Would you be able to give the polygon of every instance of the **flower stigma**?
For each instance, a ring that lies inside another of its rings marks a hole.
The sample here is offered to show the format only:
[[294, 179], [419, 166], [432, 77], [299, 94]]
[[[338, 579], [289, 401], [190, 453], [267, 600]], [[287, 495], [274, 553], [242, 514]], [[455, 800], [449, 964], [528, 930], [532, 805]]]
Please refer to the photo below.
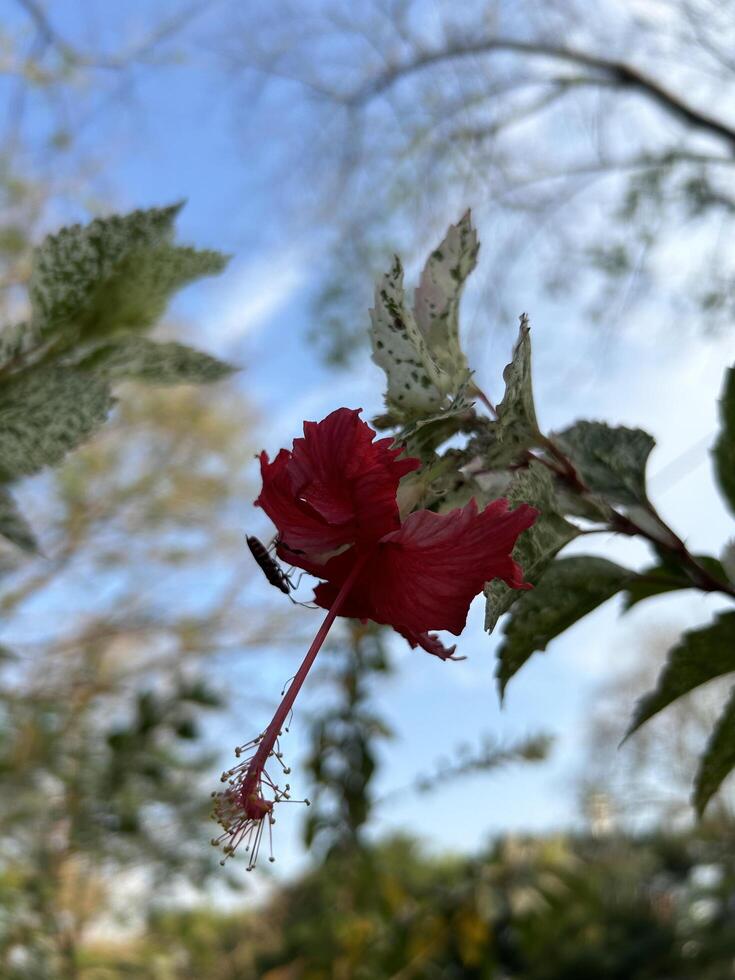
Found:
[[[265, 765], [255, 761], [266, 734], [265, 732], [254, 739], [235, 749], [236, 758], [243, 760], [222, 774], [221, 780], [229, 785], [225, 790], [214, 794], [213, 816], [221, 825], [222, 833], [211, 841], [213, 846], [221, 846], [223, 851], [222, 864], [241, 847], [250, 856], [246, 870], [250, 871], [255, 868], [263, 839], [267, 830], [269, 862], [274, 862], [272, 828], [275, 823], [274, 806], [282, 802], [302, 802], [309, 806], [309, 799], [292, 800], [289, 782], [281, 786], [272, 778]], [[292, 770], [284, 763], [278, 737], [265, 761], [275, 760], [283, 775], [289, 775]]]

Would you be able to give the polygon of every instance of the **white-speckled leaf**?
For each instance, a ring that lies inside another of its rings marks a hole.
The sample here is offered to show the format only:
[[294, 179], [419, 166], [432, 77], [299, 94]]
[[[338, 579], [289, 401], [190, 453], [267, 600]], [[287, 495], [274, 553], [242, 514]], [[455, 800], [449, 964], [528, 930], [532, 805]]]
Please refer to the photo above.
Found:
[[199, 278], [220, 273], [226, 263], [226, 257], [218, 252], [164, 244], [160, 246], [139, 250], [122, 262], [111, 276], [100, 283], [90, 296], [90, 300], [79, 321], [84, 336], [105, 336], [127, 332], [142, 332], [153, 326], [165, 312], [171, 298], [178, 290]]
[[436, 363], [453, 379], [460, 380], [467, 375], [468, 365], [459, 340], [459, 305], [465, 281], [476, 266], [479, 244], [468, 209], [457, 225], [451, 225], [443, 241], [431, 254], [425, 265], [415, 296], [415, 319], [420, 330], [427, 342]]
[[4, 385], [0, 394], [0, 479], [6, 481], [35, 473], [48, 465], [55, 465], [70, 451], [86, 439], [104, 422], [113, 403], [108, 382], [64, 366], [50, 365], [36, 368], [14, 377]]
[[396, 437], [396, 442], [405, 445], [407, 454], [425, 459], [431, 457], [439, 446], [461, 429], [464, 422], [471, 416], [473, 404], [467, 393], [468, 384], [461, 385], [457, 393], [446, 408], [437, 413], [414, 420], [405, 425]]
[[540, 437], [535, 410], [532, 381], [530, 329], [527, 316], [523, 314], [520, 319], [519, 335], [513, 349], [512, 360], [506, 366], [503, 372], [505, 391], [502, 401], [497, 405], [497, 420], [488, 423], [484, 433], [475, 440], [474, 450], [483, 457], [486, 466], [493, 468], [503, 468], [521, 458], [527, 449], [538, 444]]
[[39, 341], [38, 334], [27, 321], [3, 327], [0, 333], [0, 369], [10, 368], [27, 354]]
[[75, 225], [63, 228], [58, 233], [48, 236], [34, 252], [32, 269], [29, 287], [33, 321], [44, 334], [54, 333], [86, 307], [94, 291], [134, 252], [171, 241], [174, 220], [180, 208], [180, 204], [166, 208], [135, 211], [128, 215], [99, 218], [86, 225]]
[[126, 336], [93, 351], [84, 361], [84, 367], [113, 381], [130, 379], [152, 384], [168, 385], [209, 383], [221, 380], [231, 374], [235, 368], [199, 350], [174, 342], [155, 342], [146, 337]]
[[181, 205], [136, 212], [126, 215], [95, 219], [90, 224], [69, 226], [46, 238], [34, 253], [30, 287], [33, 327], [43, 336], [63, 334], [70, 344], [78, 337], [108, 335], [118, 331], [147, 329], [161, 316], [173, 292], [199, 277], [220, 272], [227, 259], [219, 253], [175, 246], [172, 242], [174, 220]]
[[371, 324], [370, 334], [373, 350], [373, 360], [385, 371], [387, 378], [386, 405], [405, 420], [439, 412], [447, 403], [446, 395], [452, 388], [452, 381], [434, 362], [425, 339], [419, 330], [412, 314], [405, 306], [403, 283], [403, 268], [397, 256], [390, 271], [376, 285], [374, 308], [370, 310]]

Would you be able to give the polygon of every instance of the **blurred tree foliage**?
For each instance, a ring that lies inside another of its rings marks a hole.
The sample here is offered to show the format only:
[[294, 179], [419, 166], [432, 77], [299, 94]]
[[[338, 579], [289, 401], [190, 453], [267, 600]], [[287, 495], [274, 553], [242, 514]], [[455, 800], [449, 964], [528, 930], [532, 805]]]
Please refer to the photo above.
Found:
[[256, 912], [215, 914], [209, 908], [155, 915], [140, 943], [119, 951], [99, 945], [85, 952], [89, 976], [122, 976], [133, 969], [140, 977], [212, 978], [216, 980], [380, 980], [387, 978], [476, 978], [480, 980], [661, 980], [722, 980], [730, 974], [735, 945], [731, 916], [735, 887], [731, 827], [693, 836], [659, 833], [644, 837], [510, 837], [498, 840], [487, 852], [471, 859], [429, 857], [409, 838], [390, 839], [348, 859], [335, 855], [300, 881], [287, 886]]
[[[0, 680], [0, 971], [7, 978], [77, 977], [79, 944], [89, 928], [135, 920], [153, 896], [204, 882], [214, 865], [207, 845], [210, 780], [217, 763], [203, 741], [207, 716], [223, 705], [223, 692], [211, 675], [217, 656], [227, 658], [260, 640], [265, 616], [255, 616], [243, 593], [249, 578], [241, 541], [242, 505], [253, 493], [245, 470], [252, 452], [247, 435], [252, 416], [244, 400], [181, 388], [163, 394], [123, 383], [128, 378], [165, 384], [214, 380], [228, 373], [224, 365], [175, 343], [158, 344], [143, 335], [161, 315], [170, 294], [190, 280], [222, 268], [223, 257], [174, 246], [170, 227], [178, 207], [64, 230], [33, 254], [42, 228], [80, 210], [108, 210], [114, 193], [103, 176], [110, 142], [100, 137], [111, 106], [126, 104], [143, 73], [174, 63], [187, 30], [206, 4], [172, 5], [141, 25], [134, 17], [114, 30], [79, 11], [85, 29], [73, 38], [57, 27], [55, 10], [35, 0], [7, 4], [0, 30], [2, 145], [0, 152], [0, 312], [8, 326], [2, 333], [4, 482], [53, 464], [103, 419], [111, 399], [86, 419], [85, 392], [113, 384], [123, 400], [103, 434], [59, 468], [16, 485], [30, 521], [23, 519], [3, 487], [1, 533], [30, 554], [0, 545], [0, 603], [4, 636]], [[53, 433], [66, 441], [54, 449]]]
[[307, 765], [317, 792], [305, 824], [304, 841], [307, 847], [317, 844], [324, 853], [358, 850], [362, 842], [361, 833], [371, 809], [371, 782], [376, 769], [376, 752], [378, 741], [392, 736], [386, 720], [380, 716], [371, 691], [371, 680], [391, 672], [385, 641], [387, 631], [373, 624], [364, 625], [352, 620], [346, 622], [346, 638], [339, 668], [331, 671], [334, 704], [319, 712], [311, 724], [310, 750]]
[[[608, 830], [613, 827], [629, 833], [657, 824], [684, 828], [692, 822], [689, 795], [704, 747], [715, 724], [728, 690], [727, 678], [716, 680], [685, 695], [622, 745], [630, 703], [644, 691], [653, 688], [666, 652], [676, 638], [675, 630], [662, 627], [640, 638], [634, 662], [602, 686], [592, 697], [582, 743], [585, 747], [579, 774], [579, 787], [582, 806], [592, 823]], [[728, 780], [710, 803], [710, 812], [716, 821], [730, 825], [735, 814], [732, 783]]]
[[[376, 0], [356, 7], [347, 0], [324, 0], [306, 7], [282, 0], [254, 25], [243, 11], [243, 29], [222, 40], [229, 68], [236, 65], [245, 84], [271, 77], [272, 112], [297, 112], [302, 133], [305, 104], [313, 125], [295, 145], [298, 203], [303, 209], [303, 182], [318, 190], [335, 232], [315, 338], [336, 361], [346, 358], [364, 338], [364, 319], [353, 314], [369, 305], [371, 283], [396, 251], [407, 259], [421, 257], [447, 224], [471, 205], [483, 234], [483, 263], [488, 272], [481, 303], [485, 312], [508, 324], [528, 302], [529, 281], [557, 295], [573, 293], [588, 315], [601, 316], [608, 331], [622, 326], [636, 305], [655, 294], [657, 307], [646, 315], [683, 331], [691, 322], [709, 330], [730, 326], [735, 306], [729, 245], [735, 206], [731, 189], [735, 150], [735, 116], [733, 112], [735, 25], [730, 5], [714, 0], [610, 0], [593, 4], [569, 0], [477, 0], [459, 5], [448, 0]], [[686, 270], [681, 269], [681, 241], [686, 240]]]
[[474, 747], [465, 739], [455, 746], [443, 746], [444, 755], [432, 772], [417, 773], [409, 785], [395, 787], [386, 794], [376, 796], [375, 777], [378, 772], [380, 742], [394, 737], [389, 723], [381, 713], [375, 684], [393, 672], [386, 642], [388, 631], [377, 624], [348, 620], [344, 624], [346, 637], [341, 643], [338, 665], [321, 676], [331, 686], [330, 703], [322, 705], [311, 726], [308, 762], [315, 797], [304, 825], [304, 844], [325, 861], [343, 855], [348, 862], [363, 850], [370, 815], [395, 797], [413, 793], [428, 794], [472, 775], [487, 774], [514, 763], [537, 763], [547, 758], [553, 741], [546, 735], [537, 735], [502, 744], [488, 736], [480, 737]]
[[140, 915], [152, 897], [175, 893], [185, 883], [202, 884], [215, 864], [207, 844], [210, 780], [217, 763], [202, 741], [208, 711], [221, 705], [222, 686], [214, 679], [215, 666], [265, 639], [275, 622], [266, 609], [255, 616], [246, 592], [251, 571], [243, 552], [240, 511], [252, 493], [245, 462], [252, 454], [247, 439], [248, 409], [242, 402], [187, 387], [164, 393], [136, 387], [127, 392], [115, 421], [60, 469], [24, 486], [31, 509], [40, 511], [44, 557], [22, 558], [8, 546], [2, 551], [4, 657], [0, 681], [0, 972], [7, 977], [77, 976], [77, 945], [88, 927]]

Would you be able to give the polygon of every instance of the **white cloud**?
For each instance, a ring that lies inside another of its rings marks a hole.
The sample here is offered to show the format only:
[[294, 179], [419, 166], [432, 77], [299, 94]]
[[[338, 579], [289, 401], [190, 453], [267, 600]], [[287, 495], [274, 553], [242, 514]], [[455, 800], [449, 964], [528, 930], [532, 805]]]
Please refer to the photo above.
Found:
[[306, 274], [305, 258], [299, 250], [283, 252], [273, 253], [248, 263], [240, 263], [231, 268], [227, 278], [229, 288], [225, 289], [221, 301], [207, 318], [209, 329], [219, 342], [232, 343], [258, 333], [276, 313], [284, 307], [305, 282]]

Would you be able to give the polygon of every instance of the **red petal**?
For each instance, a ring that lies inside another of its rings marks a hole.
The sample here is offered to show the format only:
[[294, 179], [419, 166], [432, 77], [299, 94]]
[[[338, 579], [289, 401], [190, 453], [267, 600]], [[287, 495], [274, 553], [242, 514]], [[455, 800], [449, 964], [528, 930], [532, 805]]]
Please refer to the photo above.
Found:
[[401, 448], [391, 448], [392, 439], [388, 438], [373, 442], [376, 432], [359, 417], [359, 411], [342, 408], [333, 412], [319, 423], [304, 422], [304, 438], [293, 440], [293, 467], [301, 485], [301, 497], [330, 524], [349, 523], [354, 530], [351, 540], [375, 541], [400, 525], [396, 497], [399, 481], [404, 475], [420, 466], [420, 460], [411, 458], [398, 459], [402, 452]]
[[398, 459], [403, 449], [391, 447], [392, 439], [374, 441], [375, 431], [359, 418], [359, 411], [340, 408], [320, 422], [304, 422], [304, 437], [294, 440], [292, 453], [281, 450], [273, 464], [268, 464], [266, 456], [261, 457], [263, 489], [256, 503], [263, 507], [276, 525], [280, 537], [290, 549], [305, 552], [311, 556], [328, 553], [345, 545], [376, 541], [401, 525], [395, 496], [402, 476], [420, 466], [420, 460], [408, 458]]
[[[359, 555], [357, 549], [353, 548], [348, 551], [333, 558], [323, 565], [314, 565], [306, 570], [327, 580], [316, 586], [314, 596], [315, 602], [324, 608], [330, 608], [340, 590], [342, 585], [350, 573]], [[340, 614], [348, 618], [371, 619], [377, 622], [376, 612], [369, 603], [369, 584], [374, 573], [373, 568], [378, 556], [377, 550], [375, 555], [369, 560], [349, 594], [343, 602]]]
[[[537, 510], [523, 503], [511, 512], [505, 499], [492, 502], [479, 514], [474, 500], [461, 509], [442, 515], [423, 510], [410, 515], [400, 529], [385, 536], [360, 574], [343, 607], [343, 615], [391, 625], [404, 634], [408, 633], [425, 648], [419, 637], [433, 630], [447, 630], [458, 635], [464, 627], [470, 603], [488, 581], [498, 577], [514, 588], [528, 588], [520, 568], [511, 556], [517, 537], [534, 522]], [[351, 549], [322, 565], [317, 573], [328, 580], [315, 589], [315, 602], [328, 608], [356, 560], [357, 550]]]
[[453, 655], [456, 649], [456, 645], [447, 648], [441, 642], [438, 637], [433, 634], [425, 633], [416, 633], [406, 630], [398, 629], [397, 631], [407, 640], [412, 649], [419, 645], [427, 652], [443, 660], [458, 659], [465, 659], [463, 658], [455, 658]]
[[[304, 437], [294, 439], [292, 471], [298, 484], [301, 498], [330, 524], [345, 524], [352, 521], [354, 512], [349, 471], [354, 464], [354, 456], [362, 456], [364, 448], [363, 430], [356, 426], [367, 426], [359, 420], [357, 411], [338, 409], [320, 422], [303, 422]], [[373, 439], [369, 434], [367, 439], [368, 445]]]
[[519, 533], [533, 524], [538, 511], [524, 503], [509, 512], [506, 499], [493, 501], [480, 514], [473, 499], [463, 508], [441, 515], [422, 510], [409, 515], [400, 530], [387, 535], [379, 544], [380, 568], [375, 568], [370, 590], [371, 605], [380, 612], [381, 620], [421, 633], [431, 630], [447, 630], [457, 635], [464, 627], [470, 602], [486, 583], [498, 577], [514, 588], [525, 587], [521, 569], [510, 556]]
[[290, 472], [291, 453], [282, 449], [271, 464], [265, 452], [261, 453], [260, 460], [263, 488], [255, 503], [263, 508], [278, 530], [279, 537], [286, 540], [293, 549], [306, 551], [327, 552], [345, 543], [345, 528], [329, 525], [300, 500]]

